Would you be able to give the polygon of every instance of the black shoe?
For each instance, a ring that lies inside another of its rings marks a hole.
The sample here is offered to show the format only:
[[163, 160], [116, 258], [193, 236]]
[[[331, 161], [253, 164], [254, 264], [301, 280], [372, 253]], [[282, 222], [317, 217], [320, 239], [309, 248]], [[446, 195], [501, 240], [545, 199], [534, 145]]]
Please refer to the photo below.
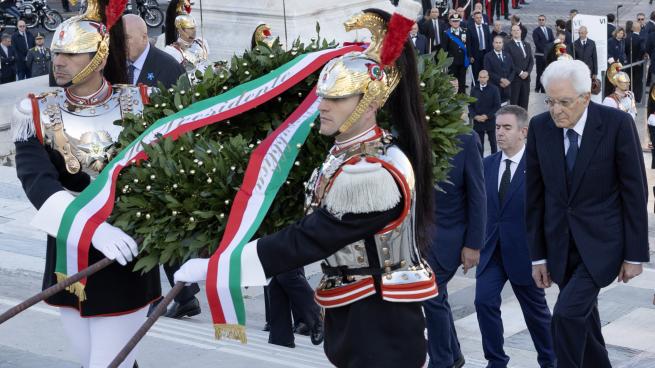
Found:
[[309, 326], [303, 322], [298, 322], [294, 327], [293, 332], [297, 334], [305, 336], [309, 336], [311, 331], [310, 330]]
[[506, 20], [510, 20], [510, 17], [509, 16], [505, 16], [504, 19]]
[[323, 342], [324, 338], [324, 334], [323, 323], [322, 319], [318, 318], [320, 319], [317, 321], [312, 329], [310, 336], [310, 339], [313, 345], [319, 345]]
[[148, 316], [149, 318], [159, 304], [163, 298], [159, 298], [159, 299], [151, 303], [148, 310], [147, 314], [147, 318]]
[[455, 368], [459, 368], [463, 367], [465, 363], [465, 359], [463, 355], [460, 355], [460, 356], [454, 363], [452, 367]]
[[270, 325], [267, 321], [262, 331], [267, 332], [271, 331], [270, 330]]
[[269, 336], [269, 338], [268, 343], [289, 348], [295, 348], [295, 342], [285, 343], [277, 343], [272, 341]]
[[197, 315], [201, 313], [198, 299], [194, 297], [190, 300], [182, 304], [175, 302], [170, 306], [165, 315], [167, 317], [177, 319], [187, 316], [189, 317]]

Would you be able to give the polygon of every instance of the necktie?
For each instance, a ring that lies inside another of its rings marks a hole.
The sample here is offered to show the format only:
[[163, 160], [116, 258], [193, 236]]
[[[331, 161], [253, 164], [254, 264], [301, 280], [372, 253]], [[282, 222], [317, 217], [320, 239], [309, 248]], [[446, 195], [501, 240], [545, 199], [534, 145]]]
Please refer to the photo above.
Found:
[[511, 180], [511, 159], [505, 159], [504, 161], [506, 165], [505, 169], [502, 175], [498, 193], [499, 199], [500, 204], [502, 204], [505, 196], [510, 184]]
[[502, 53], [497, 53], [497, 55], [499, 59], [501, 62], [501, 64], [504, 60], [502, 56]]
[[568, 129], [567, 133], [567, 137], [569, 140], [569, 147], [566, 153], [566, 161], [568, 173], [572, 173], [577, 156], [578, 152], [578, 133], [572, 129]]
[[435, 45], [439, 45], [440, 43], [440, 32], [439, 27], [438, 20], [434, 19], [433, 22], [435, 33]]
[[549, 38], [548, 33], [546, 27], [544, 27], [542, 26], [541, 28], [545, 36], [547, 42], [548, 40], [549, 42]]
[[520, 42], [516, 42], [516, 44], [522, 51], [524, 58], [528, 56], [527, 55], [524, 48], [522, 44], [522, 42], [518, 41]]
[[477, 27], [478, 32], [479, 46], [480, 51], [485, 49], [484, 39], [482, 31], [482, 28], [479, 24]]
[[583, 40], [582, 42], [582, 46], [585, 47], [586, 45], [586, 40]]
[[131, 84], [135, 84], [134, 77], [134, 73], [136, 68], [133, 64], [129, 64], [128, 69], [128, 83]]

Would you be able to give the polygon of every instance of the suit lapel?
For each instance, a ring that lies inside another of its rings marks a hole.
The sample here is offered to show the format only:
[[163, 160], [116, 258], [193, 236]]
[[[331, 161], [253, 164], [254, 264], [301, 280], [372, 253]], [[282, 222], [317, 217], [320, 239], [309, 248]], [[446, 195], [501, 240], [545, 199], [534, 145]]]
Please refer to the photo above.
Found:
[[590, 103], [588, 109], [587, 119], [583, 133], [582, 140], [573, 170], [573, 176], [569, 198], [573, 198], [579, 186], [584, 173], [591, 160], [602, 137], [604, 129], [597, 114], [597, 111], [594, 103]]
[[137, 82], [138, 85], [138, 83], [142, 83], [147, 84], [146, 81], [147, 75], [153, 69], [154, 57], [154, 53], [152, 49], [155, 46], [151, 46], [140, 72]]
[[505, 196], [504, 201], [501, 206], [501, 213], [505, 209], [506, 205], [517, 190], [523, 183], [525, 178], [525, 151], [523, 155], [513, 176], [510, 183], [510, 186]]
[[498, 193], [498, 174], [502, 153], [499, 151], [493, 159], [493, 163], [486, 169], [491, 170], [488, 177], [490, 179], [485, 181], [486, 185], [487, 192], [487, 196], [490, 196], [492, 206], [493, 206], [490, 210], [494, 210], [490, 213], [498, 213], [500, 208]]
[[550, 169], [553, 173], [556, 181], [554, 188], [560, 188], [560, 196], [564, 201], [568, 201], [568, 197], [566, 177], [566, 163], [564, 151], [563, 129], [557, 127], [551, 117], [546, 133], [546, 139], [544, 139], [548, 148], [545, 159], [550, 163]]

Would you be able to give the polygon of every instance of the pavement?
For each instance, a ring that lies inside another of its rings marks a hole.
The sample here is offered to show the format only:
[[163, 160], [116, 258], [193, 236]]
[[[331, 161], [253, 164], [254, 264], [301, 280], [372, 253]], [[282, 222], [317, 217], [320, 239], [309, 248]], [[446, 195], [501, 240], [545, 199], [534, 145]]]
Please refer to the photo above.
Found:
[[[268, 334], [261, 331], [264, 324], [264, 301], [261, 287], [245, 289], [249, 342], [245, 345], [235, 342], [214, 340], [211, 319], [204, 292], [199, 294], [203, 311], [201, 315], [181, 320], [161, 318], [140, 344], [138, 359], [140, 367], [204, 367], [208, 366], [241, 368], [250, 367], [331, 367], [320, 347], [313, 346], [306, 337], [296, 336], [296, 349], [283, 348], [267, 343]], [[45, 251], [45, 236], [28, 225], [35, 211], [25, 196], [13, 168], [0, 166], [0, 312], [40, 291]], [[645, 264], [645, 272], [627, 284], [614, 283], [601, 291], [599, 305], [603, 331], [614, 367], [655, 368], [655, 307], [653, 303], [653, 289], [655, 285], [655, 262]], [[37, 367], [70, 368], [79, 367], [70, 351], [59, 321], [57, 309], [40, 303], [0, 326], [0, 368], [32, 368]], [[465, 367], [486, 367], [474, 305], [475, 283], [473, 270], [464, 276], [460, 271], [449, 284], [449, 296], [462, 349], [467, 361]], [[511, 358], [508, 366], [522, 368], [537, 367], [536, 354], [517, 301], [510, 286], [502, 292], [505, 345], [506, 351]], [[605, 14], [616, 9], [616, 3], [604, 0], [591, 1], [581, 0], [536, 0], [516, 12], [529, 29], [535, 27], [537, 14], [545, 14], [551, 24], [557, 17], [565, 18], [571, 8], [578, 8], [582, 13]], [[638, 11], [650, 14], [648, 0], [623, 1], [622, 19], [633, 18]], [[531, 93], [529, 112], [535, 114], [544, 111], [543, 94]], [[649, 234], [652, 254], [655, 249], [655, 215], [649, 214]], [[317, 284], [319, 268], [315, 264], [306, 268], [311, 285]], [[641, 107], [637, 118], [640, 135], [644, 138], [645, 108]], [[552, 309], [558, 294], [557, 286], [546, 291], [549, 305]], [[655, 185], [655, 172], [648, 170], [649, 186]], [[644, 152], [645, 163], [651, 161], [651, 152]], [[162, 276], [162, 285], [168, 290], [167, 280]], [[652, 209], [654, 203], [652, 195], [647, 208]]]

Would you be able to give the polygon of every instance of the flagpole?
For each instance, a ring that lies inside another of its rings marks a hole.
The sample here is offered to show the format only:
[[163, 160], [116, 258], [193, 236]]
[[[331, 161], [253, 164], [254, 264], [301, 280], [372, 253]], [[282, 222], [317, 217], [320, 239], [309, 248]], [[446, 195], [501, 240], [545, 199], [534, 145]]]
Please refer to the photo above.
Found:
[[282, 1], [283, 11], [283, 20], [284, 24], [285, 44], [285, 50], [289, 51], [288, 50], [288, 41], [287, 22], [286, 8], [286, 4], [285, 0]]
[[157, 306], [147, 319], [146, 321], [137, 331], [108, 366], [108, 368], [118, 368], [119, 366], [127, 357], [154, 324], [159, 317], [164, 314], [168, 306], [171, 302], [181, 291], [185, 285], [183, 282], [177, 282], [174, 286]]
[[95, 273], [114, 263], [114, 260], [104, 258], [98, 262], [97, 262], [83, 270], [48, 288], [31, 297], [6, 311], [0, 316], [0, 324], [1, 324], [39, 302], [53, 296], [79, 281], [90, 276]]

